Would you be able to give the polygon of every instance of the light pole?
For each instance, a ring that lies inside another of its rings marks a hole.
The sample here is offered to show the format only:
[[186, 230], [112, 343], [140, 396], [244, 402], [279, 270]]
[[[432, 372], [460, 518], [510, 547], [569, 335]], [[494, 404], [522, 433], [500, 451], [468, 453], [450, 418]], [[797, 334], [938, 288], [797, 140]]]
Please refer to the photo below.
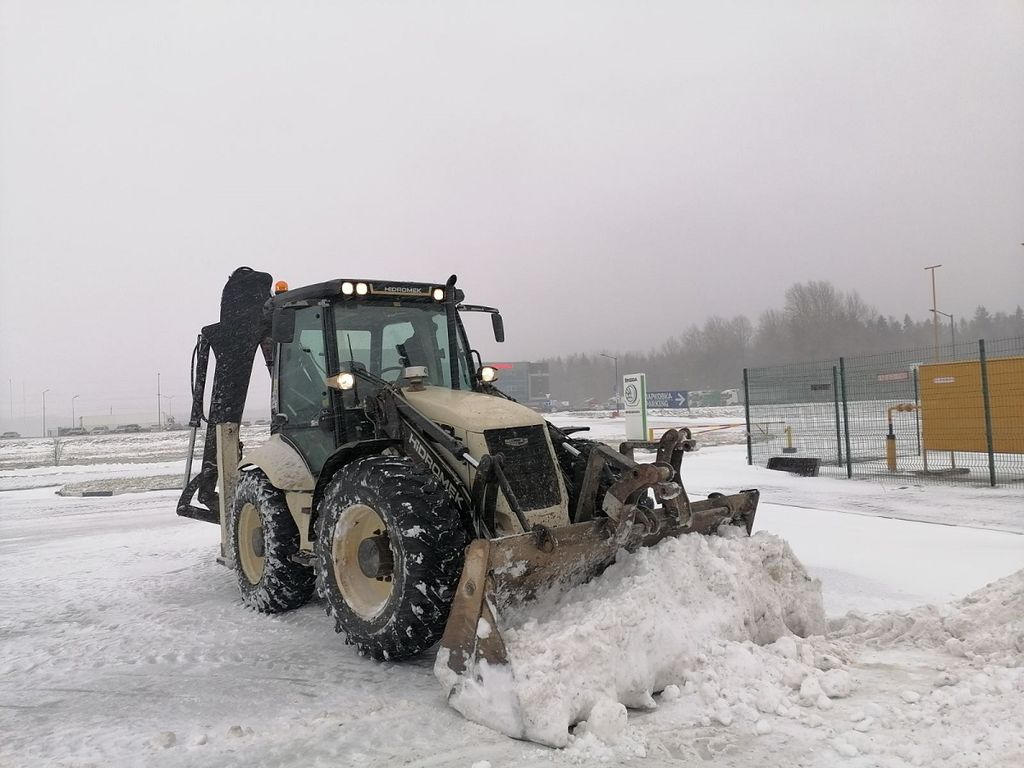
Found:
[[935, 270], [943, 265], [940, 264], [930, 266], [923, 268], [926, 270], [931, 270], [931, 276], [933, 299], [933, 304], [932, 309], [933, 315], [934, 349], [935, 361], [939, 361], [938, 323], [935, 275]]
[[162, 398], [168, 400], [168, 414], [171, 419], [173, 419], [173, 400], [175, 396], [167, 396], [165, 394]]
[[71, 399], [72, 417], [72, 428], [75, 428], [76, 424], [75, 417], [75, 400], [81, 396], [77, 394]]
[[619, 403], [619, 398], [618, 391], [619, 381], [617, 361], [618, 357], [603, 353], [598, 353], [602, 356], [614, 360], [615, 379], [614, 390], [613, 388], [615, 401], [614, 415], [618, 417]]
[[955, 329], [954, 318], [953, 314], [946, 313], [938, 310], [932, 310], [935, 314], [941, 315], [950, 319], [951, 327], [951, 343], [953, 350], [953, 357], [955, 358], [956, 351], [955, 348]]
[[51, 390], [45, 389], [42, 393], [42, 435], [44, 438], [47, 436], [46, 429], [46, 422], [45, 399], [46, 393]]
[[157, 425], [159, 429], [161, 425], [161, 409], [162, 407], [160, 389], [160, 374], [158, 371], [157, 376], [157, 388], [158, 410], [158, 421]]

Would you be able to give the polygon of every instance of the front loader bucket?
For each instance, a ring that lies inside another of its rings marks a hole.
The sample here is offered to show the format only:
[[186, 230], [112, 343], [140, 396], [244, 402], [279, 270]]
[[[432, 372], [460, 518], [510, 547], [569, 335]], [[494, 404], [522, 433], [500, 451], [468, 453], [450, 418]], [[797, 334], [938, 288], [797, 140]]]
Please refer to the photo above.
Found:
[[438, 661], [446, 664], [452, 674], [444, 674], [451, 694], [465, 679], [479, 682], [482, 667], [508, 664], [508, 656], [501, 632], [504, 617], [508, 621], [516, 608], [553, 588], [564, 591], [589, 581], [613, 562], [620, 548], [634, 550], [642, 546], [652, 546], [662, 539], [687, 533], [714, 534], [723, 523], [743, 526], [750, 534], [759, 498], [758, 490], [747, 490], [728, 496], [716, 495], [712, 498], [689, 502], [689, 518], [683, 521], [663, 508], [646, 511], [646, 526], [637, 522], [619, 526], [606, 517], [554, 529], [490, 539], [476, 539], [468, 547], [463, 571], [442, 640]]

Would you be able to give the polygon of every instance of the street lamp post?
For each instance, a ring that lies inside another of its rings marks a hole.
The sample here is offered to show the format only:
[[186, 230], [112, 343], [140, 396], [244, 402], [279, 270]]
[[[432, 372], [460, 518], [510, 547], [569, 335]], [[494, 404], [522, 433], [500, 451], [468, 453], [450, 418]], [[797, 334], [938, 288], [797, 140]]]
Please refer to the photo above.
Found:
[[933, 304], [932, 308], [933, 316], [934, 350], [935, 361], [939, 361], [938, 323], [935, 275], [935, 270], [943, 265], [940, 264], [929, 266], [924, 268], [931, 271], [931, 276], [933, 299]]
[[162, 398], [168, 400], [168, 416], [173, 420], [173, 400], [175, 396], [171, 395], [163, 395]]
[[46, 424], [45, 397], [47, 392], [51, 390], [45, 389], [42, 393], [42, 435], [44, 438], [47, 436], [46, 429]]
[[618, 357], [603, 353], [598, 353], [602, 356], [613, 360], [615, 373], [615, 382], [613, 390], [614, 394], [615, 402], [614, 416], [618, 417], [619, 405], [619, 378], [618, 371], [617, 358]]
[[951, 330], [951, 343], [953, 351], [953, 357], [955, 358], [956, 353], [955, 342], [955, 330], [954, 315], [937, 310], [931, 310], [937, 314], [949, 318]]
[[[933, 308], [932, 311], [936, 329], [937, 327], [937, 318], [939, 314], [949, 318], [951, 323], [951, 336], [952, 350], [951, 359], [955, 359], [955, 332], [953, 319], [953, 315]], [[951, 467], [956, 469], [955, 451], [951, 450], [950, 453], [950, 457]], [[936, 358], [938, 361], [938, 356], [936, 353]], [[937, 336], [936, 338], [936, 346], [937, 344]], [[934, 300], [934, 293], [933, 295], [933, 302]]]
[[72, 428], [76, 428], [75, 413], [75, 400], [81, 396], [77, 394], [71, 399], [72, 417]]

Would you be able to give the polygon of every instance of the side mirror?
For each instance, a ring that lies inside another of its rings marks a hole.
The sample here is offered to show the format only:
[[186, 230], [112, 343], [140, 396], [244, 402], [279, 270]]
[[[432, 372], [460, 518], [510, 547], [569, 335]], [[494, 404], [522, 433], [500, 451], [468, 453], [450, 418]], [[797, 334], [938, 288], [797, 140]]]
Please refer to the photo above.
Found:
[[283, 308], [276, 310], [273, 315], [271, 335], [273, 342], [284, 343], [290, 343], [294, 339], [296, 311], [294, 308]]
[[501, 317], [500, 313], [495, 312], [491, 314], [492, 325], [495, 341], [500, 343], [504, 341], [505, 337], [502, 317]]

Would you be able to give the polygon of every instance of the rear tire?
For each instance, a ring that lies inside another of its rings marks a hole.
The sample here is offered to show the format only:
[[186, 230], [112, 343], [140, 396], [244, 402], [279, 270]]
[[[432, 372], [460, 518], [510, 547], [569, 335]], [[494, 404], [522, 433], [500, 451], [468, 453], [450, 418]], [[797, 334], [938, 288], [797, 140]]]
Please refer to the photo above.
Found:
[[229, 538], [239, 589], [246, 605], [262, 613], [277, 613], [296, 608], [306, 603], [313, 593], [315, 580], [314, 569], [291, 560], [299, 551], [300, 539], [299, 532], [286, 504], [283, 492], [273, 486], [261, 471], [242, 472], [237, 488], [229, 524]]
[[[317, 525], [318, 593], [324, 598], [326, 611], [335, 618], [336, 626], [361, 653], [380, 660], [395, 660], [414, 656], [429, 648], [441, 638], [462, 569], [467, 538], [459, 517], [442, 488], [408, 457], [377, 455], [357, 459], [339, 470], [325, 489]], [[371, 549], [394, 563], [385, 576], [367, 575], [358, 559], [360, 547], [368, 539], [375, 543]]]

